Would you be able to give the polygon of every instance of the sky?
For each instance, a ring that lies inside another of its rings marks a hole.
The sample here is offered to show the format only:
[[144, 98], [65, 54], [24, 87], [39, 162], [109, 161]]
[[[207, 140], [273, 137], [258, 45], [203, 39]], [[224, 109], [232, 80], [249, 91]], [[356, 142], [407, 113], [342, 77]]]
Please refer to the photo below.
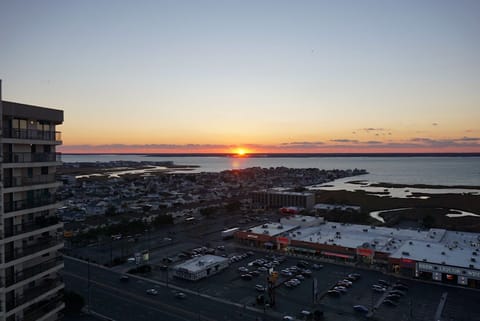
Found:
[[346, 152], [480, 152], [480, 1], [410, 0], [292, 1], [272, 0], [112, 1], [100, 0], [26, 1], [0, 0], [0, 75], [3, 99], [64, 110], [65, 120], [61, 126], [63, 145], [59, 149], [64, 152], [180, 152], [235, 152], [239, 147], [248, 152]]

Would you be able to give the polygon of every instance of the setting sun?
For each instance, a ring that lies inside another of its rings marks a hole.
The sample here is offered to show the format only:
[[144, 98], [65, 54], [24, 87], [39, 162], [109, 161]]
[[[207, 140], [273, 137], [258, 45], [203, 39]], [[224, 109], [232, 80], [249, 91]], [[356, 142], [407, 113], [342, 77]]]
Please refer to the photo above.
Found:
[[247, 154], [247, 150], [243, 148], [239, 148], [235, 150], [235, 154], [238, 156], [245, 156]]

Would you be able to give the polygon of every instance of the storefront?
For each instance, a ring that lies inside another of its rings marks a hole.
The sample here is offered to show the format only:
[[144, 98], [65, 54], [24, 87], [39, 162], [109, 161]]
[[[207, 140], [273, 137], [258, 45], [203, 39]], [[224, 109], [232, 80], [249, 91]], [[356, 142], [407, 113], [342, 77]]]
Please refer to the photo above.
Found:
[[358, 247], [356, 250], [357, 260], [362, 263], [369, 264], [373, 264], [373, 260], [375, 252], [374, 250], [370, 248]]
[[333, 252], [327, 251], [321, 251], [321, 256], [325, 258], [332, 259], [342, 262], [354, 262], [355, 260], [355, 256], [353, 255], [346, 254]]
[[410, 277], [415, 277], [416, 275], [416, 261], [406, 258], [392, 258], [389, 260], [390, 266], [390, 270], [395, 273], [403, 276]]
[[474, 288], [480, 288], [480, 270], [469, 269], [465, 268], [430, 263], [422, 262], [418, 262], [416, 265], [416, 270], [415, 277], [426, 279], [428, 276], [432, 280], [448, 284], [462, 285]]

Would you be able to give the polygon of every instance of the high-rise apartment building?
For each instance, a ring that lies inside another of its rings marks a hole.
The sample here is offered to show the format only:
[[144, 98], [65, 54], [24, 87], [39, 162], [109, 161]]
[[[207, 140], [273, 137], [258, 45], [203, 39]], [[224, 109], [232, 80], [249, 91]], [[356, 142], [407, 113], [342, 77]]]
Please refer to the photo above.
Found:
[[64, 283], [59, 273], [64, 267], [60, 251], [63, 247], [62, 233], [64, 225], [57, 219], [56, 210], [61, 204], [55, 199], [55, 192], [60, 184], [55, 178], [56, 167], [62, 163], [55, 147], [61, 143], [60, 133], [56, 131], [56, 126], [63, 122], [63, 111], [6, 101], [2, 101], [0, 80], [0, 115], [2, 119], [0, 133], [1, 176], [0, 187], [0, 321], [31, 321], [56, 320], [60, 319], [64, 307], [63, 298]]

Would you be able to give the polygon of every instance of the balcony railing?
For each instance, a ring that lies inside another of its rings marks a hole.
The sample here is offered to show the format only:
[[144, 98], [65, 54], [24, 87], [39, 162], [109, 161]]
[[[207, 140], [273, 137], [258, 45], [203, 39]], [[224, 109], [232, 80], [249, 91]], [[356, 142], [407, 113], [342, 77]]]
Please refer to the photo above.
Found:
[[5, 281], [7, 287], [27, 279], [31, 277], [46, 271], [50, 269], [63, 263], [63, 257], [60, 256], [55, 258], [25, 269], [21, 271], [16, 272], [13, 277], [7, 277]]
[[4, 212], [6, 213], [16, 211], [33, 208], [47, 205], [52, 204], [53, 204], [57, 201], [53, 195], [45, 195], [44, 197], [40, 197], [22, 200], [12, 201], [13, 202], [5, 201], [4, 204]]
[[36, 218], [34, 222], [14, 225], [12, 226], [4, 225], [4, 236], [5, 238], [13, 236], [19, 235], [40, 229], [50, 226], [58, 224], [60, 220], [56, 216], [48, 217], [41, 216], [41, 217]]
[[63, 295], [56, 295], [56, 296], [33, 305], [24, 311], [23, 321], [32, 321], [40, 319], [43, 316], [59, 307], [64, 303], [63, 299]]
[[3, 181], [4, 185], [5, 188], [25, 186], [30, 186], [34, 185], [43, 184], [53, 183], [57, 180], [55, 180], [55, 175], [53, 174], [49, 174], [51, 175], [39, 175], [31, 177], [22, 176], [4, 177]]
[[16, 248], [14, 251], [5, 251], [5, 263], [15, 260], [49, 248], [62, 243], [64, 241], [60, 238], [53, 237], [55, 238], [47, 238], [43, 239], [41, 238], [37, 239], [37, 242], [31, 245]]
[[33, 129], [27, 129], [7, 128], [3, 128], [3, 138], [28, 139], [36, 140], [57, 141], [61, 141], [61, 132], [57, 131], [48, 131]]
[[38, 286], [29, 289], [24, 291], [22, 295], [16, 296], [14, 300], [6, 300], [6, 306], [7, 312], [19, 306], [24, 304], [41, 295], [57, 287], [63, 283], [60, 277], [56, 279], [49, 280]]
[[61, 161], [61, 153], [30, 153], [26, 152], [8, 153], [8, 152], [3, 154], [3, 163], [18, 163], [41, 162], [57, 162]]

